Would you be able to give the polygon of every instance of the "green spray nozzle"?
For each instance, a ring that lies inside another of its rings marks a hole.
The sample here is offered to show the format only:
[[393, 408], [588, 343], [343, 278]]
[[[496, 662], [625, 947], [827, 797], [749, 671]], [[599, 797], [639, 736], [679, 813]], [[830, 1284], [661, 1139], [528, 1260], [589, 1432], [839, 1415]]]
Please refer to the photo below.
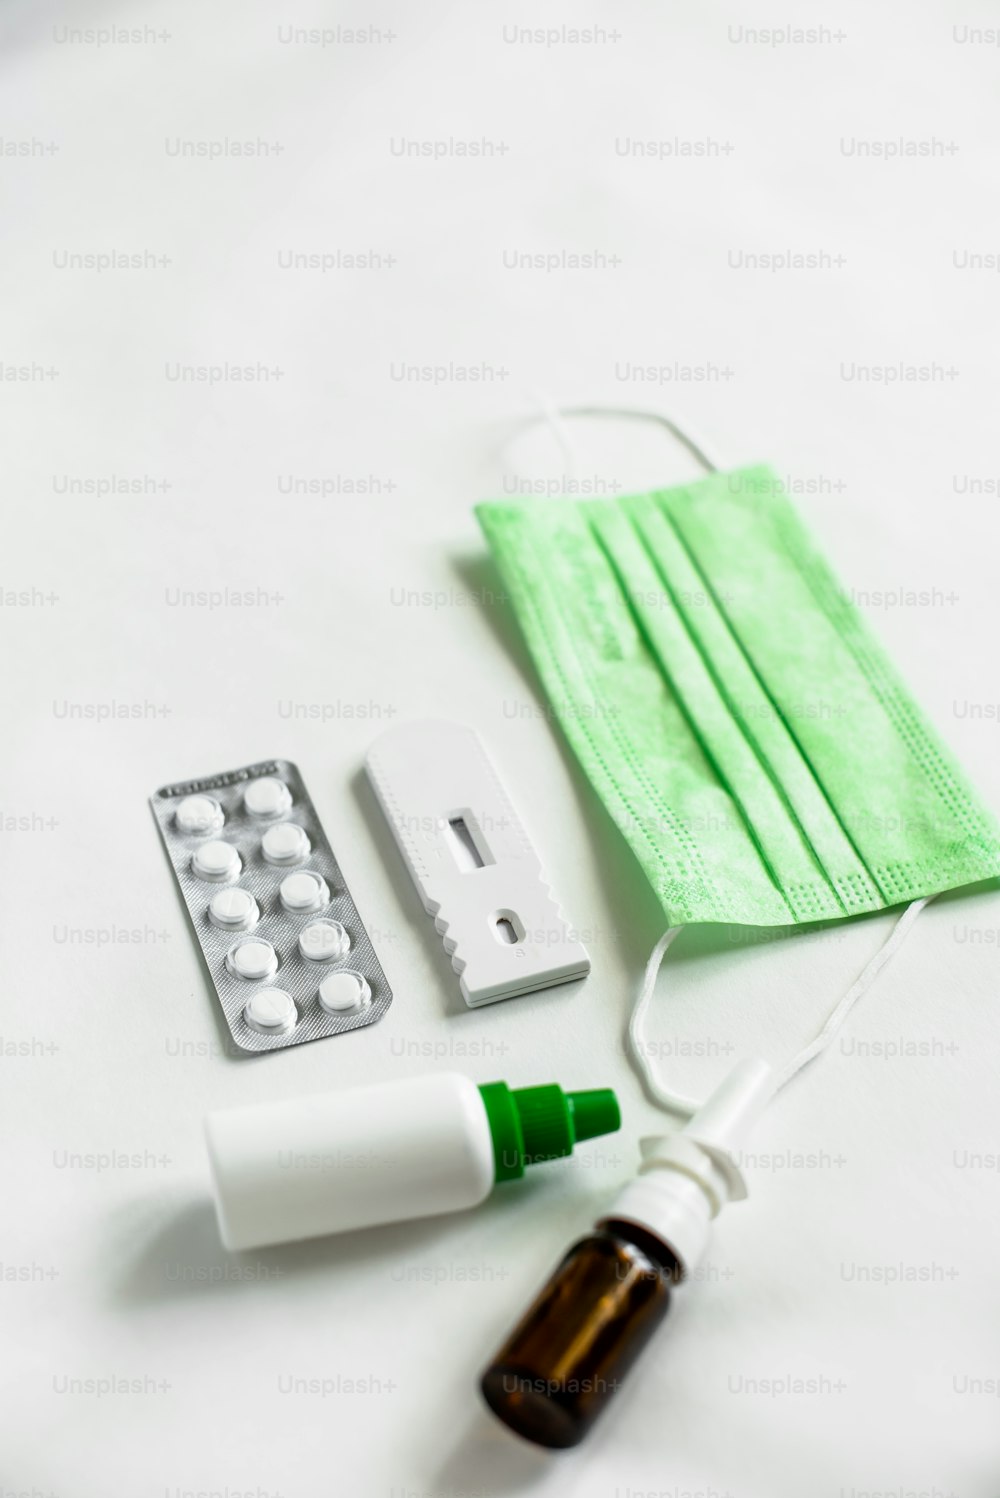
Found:
[[521, 1178], [527, 1166], [570, 1155], [576, 1143], [616, 1131], [622, 1123], [618, 1101], [613, 1089], [598, 1089], [566, 1093], [557, 1083], [513, 1090], [503, 1081], [481, 1085], [479, 1089], [485, 1106], [493, 1143], [496, 1182]]

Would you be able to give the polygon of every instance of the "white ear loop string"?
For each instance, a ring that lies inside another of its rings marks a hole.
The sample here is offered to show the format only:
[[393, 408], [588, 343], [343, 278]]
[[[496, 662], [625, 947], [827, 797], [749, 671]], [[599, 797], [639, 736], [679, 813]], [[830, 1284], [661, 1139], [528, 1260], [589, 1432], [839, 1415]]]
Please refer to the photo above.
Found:
[[518, 429], [523, 431], [542, 422], [546, 424], [560, 448], [565, 464], [567, 477], [574, 482], [577, 476], [578, 458], [578, 451], [568, 431], [562, 418], [565, 413], [553, 404], [544, 392], [535, 392], [535, 397], [540, 409], [540, 416], [526, 419]]
[[506, 445], [518, 434], [542, 423], [548, 426], [563, 453], [569, 479], [575, 478], [577, 467], [577, 450], [566, 428], [566, 419], [587, 418], [613, 419], [650, 422], [667, 430], [707, 473], [718, 472], [718, 466], [706, 452], [703, 446], [665, 414], [628, 407], [582, 406], [557, 406], [542, 392], [534, 391], [533, 396], [540, 409], [538, 415], [523, 419]]
[[[774, 1092], [780, 1090], [801, 1070], [825, 1050], [842, 1027], [852, 1009], [871, 987], [879, 974], [903, 944], [918, 915], [933, 895], [912, 902], [898, 920], [883, 945], [870, 960], [852, 985], [831, 1011], [815, 1037], [774, 1074]], [[647, 963], [643, 982], [634, 1004], [628, 1025], [628, 1047], [649, 1098], [666, 1110], [687, 1117], [692, 1116], [701, 1105], [700, 1101], [674, 1091], [663, 1084], [658, 1078], [650, 1058], [650, 1048], [643, 1039], [643, 1025], [663, 959], [672, 943], [684, 928], [677, 926], [668, 929], [656, 944]]]

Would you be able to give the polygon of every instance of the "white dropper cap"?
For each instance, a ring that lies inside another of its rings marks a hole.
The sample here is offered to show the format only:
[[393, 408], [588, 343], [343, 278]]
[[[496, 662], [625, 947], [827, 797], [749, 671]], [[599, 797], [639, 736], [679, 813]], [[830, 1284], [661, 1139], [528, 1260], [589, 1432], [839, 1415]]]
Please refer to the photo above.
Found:
[[648, 1231], [667, 1245], [676, 1257], [684, 1274], [691, 1272], [708, 1242], [710, 1222], [728, 1201], [745, 1199], [748, 1189], [734, 1154], [748, 1136], [775, 1091], [771, 1068], [760, 1059], [748, 1059], [738, 1064], [678, 1133], [641, 1139], [640, 1146], [643, 1159], [639, 1175], [624, 1188], [602, 1220], [627, 1221]]

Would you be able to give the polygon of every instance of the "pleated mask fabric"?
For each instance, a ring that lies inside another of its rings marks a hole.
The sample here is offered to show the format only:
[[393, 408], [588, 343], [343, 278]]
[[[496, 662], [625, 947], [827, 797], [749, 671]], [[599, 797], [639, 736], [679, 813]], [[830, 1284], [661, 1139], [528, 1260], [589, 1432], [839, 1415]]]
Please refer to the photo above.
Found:
[[1000, 832], [835, 576], [772, 471], [762, 467], [717, 474], [677, 488], [612, 500], [506, 500], [476, 507], [551, 705], [594, 788], [630, 844], [663, 907], [670, 927], [705, 921], [768, 926], [832, 920], [871, 912], [1000, 875]]

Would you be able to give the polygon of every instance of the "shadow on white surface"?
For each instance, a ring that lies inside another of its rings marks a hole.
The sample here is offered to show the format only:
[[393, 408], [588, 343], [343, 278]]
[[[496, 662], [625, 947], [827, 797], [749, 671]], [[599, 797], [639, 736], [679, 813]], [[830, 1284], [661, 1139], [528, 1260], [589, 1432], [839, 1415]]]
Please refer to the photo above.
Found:
[[434, 1477], [432, 1491], [444, 1494], [474, 1494], [486, 1498], [500, 1498], [504, 1495], [525, 1492], [551, 1478], [557, 1463], [566, 1460], [566, 1452], [548, 1452], [516, 1437], [484, 1409], [476, 1414]]
[[112, 1298], [124, 1306], [149, 1305], [210, 1294], [266, 1293], [269, 1285], [281, 1290], [292, 1281], [324, 1280], [355, 1268], [370, 1269], [383, 1261], [388, 1265], [430, 1250], [452, 1230], [450, 1217], [424, 1219], [239, 1253], [226, 1251], [221, 1242], [211, 1202], [199, 1199], [161, 1218], [142, 1238], [137, 1230], [135, 1216], [148, 1210], [148, 1203], [137, 1203], [135, 1210], [121, 1216], [116, 1228], [120, 1238], [140, 1244], [130, 1263], [123, 1255], [123, 1273]]

